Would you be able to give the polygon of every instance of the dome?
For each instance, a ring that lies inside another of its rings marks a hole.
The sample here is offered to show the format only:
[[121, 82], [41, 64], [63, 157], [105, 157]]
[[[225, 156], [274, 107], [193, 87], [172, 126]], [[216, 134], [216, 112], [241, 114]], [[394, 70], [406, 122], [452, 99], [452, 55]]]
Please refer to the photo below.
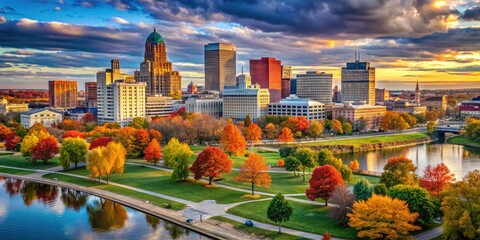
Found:
[[155, 27], [154, 30], [148, 37], [147, 36], [146, 43], [150, 43], [155, 44], [163, 43], [164, 41], [163, 37], [158, 33], [157, 34]]

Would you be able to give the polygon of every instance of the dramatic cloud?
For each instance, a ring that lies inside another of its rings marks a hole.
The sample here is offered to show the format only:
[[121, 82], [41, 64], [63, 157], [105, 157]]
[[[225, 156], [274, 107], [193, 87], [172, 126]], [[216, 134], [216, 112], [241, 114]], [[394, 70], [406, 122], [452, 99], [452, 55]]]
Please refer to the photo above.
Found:
[[478, 7], [472, 7], [474, 8], [467, 9], [462, 17], [462, 19], [472, 21], [480, 21], [480, 6], [476, 6]]
[[123, 24], [128, 24], [130, 23], [126, 20], [122, 18], [118, 17], [113, 17], [111, 20], [116, 23]]

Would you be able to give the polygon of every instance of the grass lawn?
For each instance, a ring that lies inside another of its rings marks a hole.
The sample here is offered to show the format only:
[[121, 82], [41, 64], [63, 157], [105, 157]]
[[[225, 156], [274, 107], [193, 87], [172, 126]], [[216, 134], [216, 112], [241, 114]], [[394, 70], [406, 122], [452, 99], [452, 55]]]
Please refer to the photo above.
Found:
[[284, 233], [280, 233], [255, 227], [256, 226], [250, 227], [247, 226], [243, 223], [242, 223], [223, 217], [219, 216], [216, 216], [211, 218], [222, 222], [227, 223], [233, 226], [233, 228], [248, 234], [253, 235], [257, 238], [265, 239], [280, 240], [294, 240], [307, 239], [300, 237]]
[[83, 186], [96, 188], [127, 196], [143, 200], [147, 200], [153, 204], [157, 206], [169, 208], [175, 210], [183, 210], [186, 206], [185, 204], [176, 202], [158, 197], [143, 193], [138, 192], [120, 187], [117, 186], [107, 185], [91, 180], [62, 175], [60, 174], [47, 174], [42, 177], [50, 179], [56, 178], [61, 181], [77, 184]]
[[453, 144], [462, 145], [473, 147], [480, 148], [480, 143], [470, 139], [464, 136], [460, 135], [461, 136], [455, 136], [447, 139], [447, 143]]
[[[111, 180], [113, 182], [122, 184], [172, 196], [196, 202], [212, 199], [217, 201], [217, 203], [225, 204], [243, 201], [246, 201], [242, 197], [245, 193], [222, 188], [207, 188], [202, 185], [205, 183], [187, 181], [185, 182], [173, 182], [170, 177], [170, 172], [150, 168], [141, 166], [129, 165], [125, 165], [125, 169], [123, 174], [113, 174]], [[69, 173], [87, 176], [89, 175], [88, 171], [84, 168], [78, 168], [80, 169], [66, 171]]]
[[14, 155], [13, 154], [13, 152], [0, 152], [0, 156]]
[[[302, 195], [300, 196], [289, 196], [289, 197], [303, 200], [307, 200], [309, 201], [311, 200], [307, 198], [306, 195]], [[324, 203], [324, 201], [322, 199], [318, 198], [317, 197], [316, 202], [320, 202]]]
[[[324, 207], [300, 203], [289, 201], [290, 206], [293, 208], [293, 213], [289, 221], [282, 224], [282, 226], [303, 231], [319, 234], [323, 234], [326, 232], [335, 237], [350, 239], [355, 239], [357, 233], [355, 229], [340, 225], [330, 219], [327, 215], [328, 207]], [[255, 202], [243, 204], [228, 210], [229, 213], [244, 217], [256, 221], [275, 224], [268, 220], [266, 212], [270, 201], [261, 201], [259, 202]]]
[[204, 145], [195, 145], [197, 146], [193, 145], [189, 145], [190, 149], [194, 152], [199, 152], [205, 149], [207, 147]]
[[60, 158], [56, 157], [50, 160], [45, 165], [42, 161], [38, 161], [34, 164], [26, 160], [24, 157], [20, 156], [6, 156], [0, 158], [0, 165], [15, 167], [23, 168], [38, 169], [46, 169], [55, 167], [60, 165], [59, 163], [59, 159]]
[[34, 171], [22, 170], [13, 169], [5, 168], [0, 167], [0, 173], [12, 174], [19, 175], [24, 175], [34, 173]]

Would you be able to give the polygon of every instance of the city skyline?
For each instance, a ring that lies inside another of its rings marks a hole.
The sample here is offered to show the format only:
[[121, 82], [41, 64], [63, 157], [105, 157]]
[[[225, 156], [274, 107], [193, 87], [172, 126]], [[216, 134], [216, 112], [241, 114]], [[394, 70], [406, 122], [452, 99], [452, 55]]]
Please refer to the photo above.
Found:
[[334, 86], [340, 84], [341, 68], [347, 62], [354, 60], [355, 48], [360, 52], [362, 61], [369, 61], [376, 70], [376, 88], [401, 89], [414, 89], [419, 78], [421, 89], [476, 87], [475, 83], [480, 79], [480, 47], [478, 43], [480, 12], [478, 1], [458, 0], [453, 1], [431, 0], [421, 1], [381, 2], [369, 0], [359, 5], [352, 1], [272, 1], [268, 4], [264, 2], [230, 2], [212, 1], [208, 4], [198, 1], [168, 1], [156, 2], [141, 0], [133, 2], [118, 0], [73, 1], [53, 0], [18, 1], [6, 0], [0, 6], [0, 82], [3, 88], [47, 88], [49, 80], [62, 79], [77, 81], [81, 87], [84, 82], [95, 81], [96, 72], [106, 68], [111, 59], [120, 59], [125, 72], [132, 74], [142, 60], [144, 40], [155, 26], [166, 42], [170, 60], [182, 76], [182, 88], [193, 82], [203, 86], [203, 45], [215, 42], [227, 42], [237, 45], [237, 72], [241, 72], [242, 67], [249, 73], [249, 60], [265, 57], [273, 57], [292, 67], [294, 75], [308, 71], [323, 71], [333, 74]]

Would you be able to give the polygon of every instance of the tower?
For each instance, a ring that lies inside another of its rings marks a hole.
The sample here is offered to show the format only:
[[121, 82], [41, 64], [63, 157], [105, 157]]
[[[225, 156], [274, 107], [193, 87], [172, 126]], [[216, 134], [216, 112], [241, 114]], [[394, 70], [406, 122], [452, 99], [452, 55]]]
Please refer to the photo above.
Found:
[[370, 62], [360, 62], [360, 54], [355, 53], [355, 62], [347, 62], [347, 66], [342, 68], [341, 75], [341, 81], [342, 101], [366, 102], [367, 104], [374, 105], [375, 103], [375, 68], [370, 67]]
[[250, 73], [252, 81], [252, 84], [259, 84], [261, 88], [268, 88], [270, 93], [270, 102], [272, 103], [279, 102], [281, 98], [281, 80], [282, 74], [281, 61], [274, 58], [262, 58], [259, 60], [250, 60]]
[[210, 43], [204, 46], [204, 62], [205, 84], [205, 90], [214, 90], [218, 91], [223, 92], [224, 86], [236, 86], [236, 47], [234, 44], [222, 43]]
[[419, 82], [417, 78], [417, 82], [415, 90], [415, 103], [419, 105], [422, 103], [420, 101], [421, 95], [419, 87]]

